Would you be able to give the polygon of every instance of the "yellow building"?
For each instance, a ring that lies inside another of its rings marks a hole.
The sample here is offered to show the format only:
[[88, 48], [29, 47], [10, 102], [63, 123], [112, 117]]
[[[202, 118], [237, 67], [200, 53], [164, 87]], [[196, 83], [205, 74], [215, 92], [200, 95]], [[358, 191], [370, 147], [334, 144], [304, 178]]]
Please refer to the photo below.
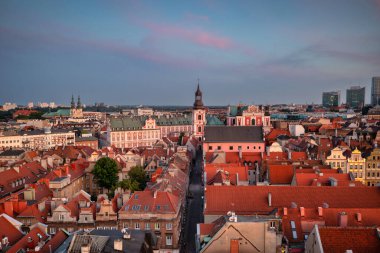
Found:
[[380, 183], [380, 148], [375, 148], [368, 157], [366, 163], [365, 180], [365, 184], [368, 186], [375, 186], [375, 185]]
[[352, 152], [351, 157], [348, 159], [347, 164], [347, 172], [352, 172], [354, 176], [356, 181], [359, 181], [363, 183], [364, 185], [364, 181], [366, 169], [366, 160], [364, 157], [363, 159], [361, 153], [357, 148], [353, 151]]
[[328, 156], [327, 157], [325, 161], [325, 164], [330, 165], [331, 168], [334, 169], [342, 169], [345, 174], [346, 172], [346, 162], [347, 162], [346, 158], [343, 154], [344, 150], [338, 147], [335, 148], [331, 150], [331, 154]]

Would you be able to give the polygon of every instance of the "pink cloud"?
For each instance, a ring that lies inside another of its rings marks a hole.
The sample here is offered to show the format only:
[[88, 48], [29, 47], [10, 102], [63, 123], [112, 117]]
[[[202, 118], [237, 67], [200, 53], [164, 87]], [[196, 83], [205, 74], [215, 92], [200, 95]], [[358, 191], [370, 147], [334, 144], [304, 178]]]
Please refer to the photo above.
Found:
[[[70, 51], [75, 50], [96, 50], [110, 53], [114, 53], [121, 56], [131, 57], [156, 64], [162, 64], [179, 67], [197, 67], [207, 65], [207, 63], [194, 58], [188, 58], [178, 57], [157, 51], [158, 50], [144, 48], [132, 45], [126, 42], [120, 41], [101, 39], [93, 39], [88, 36], [82, 37], [75, 35], [64, 35], [57, 33], [49, 33], [49, 34], [38, 32], [39, 33], [28, 31], [21, 31], [0, 26], [0, 36], [3, 35], [9, 39], [15, 41], [21, 41], [22, 43], [13, 43], [14, 47], [18, 45], [20, 50], [25, 50], [29, 48], [39, 48], [52, 47], [58, 50], [66, 50]], [[23, 43], [27, 44], [26, 47]]]
[[149, 24], [145, 24], [147, 28], [157, 34], [165, 36], [169, 36], [192, 42], [192, 43], [200, 45], [205, 46], [221, 49], [230, 49], [235, 47], [234, 42], [230, 38], [219, 36], [210, 32], [205, 31], [198, 29], [189, 29], [173, 25], [163, 25], [151, 23], [147, 23]]

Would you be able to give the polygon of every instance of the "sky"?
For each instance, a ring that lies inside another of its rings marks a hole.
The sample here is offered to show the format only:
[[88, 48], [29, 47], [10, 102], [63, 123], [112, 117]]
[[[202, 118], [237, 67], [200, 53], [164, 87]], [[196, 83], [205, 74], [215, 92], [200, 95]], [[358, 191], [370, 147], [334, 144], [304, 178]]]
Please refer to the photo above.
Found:
[[380, 75], [380, 0], [272, 0], [224, 1], [220, 0], [186, 1], [99, 1], [1, 0], [0, 5], [0, 103], [11, 102], [26, 104], [30, 101], [70, 104], [71, 95], [80, 96], [84, 104], [102, 102], [112, 105], [192, 105], [198, 77], [205, 105], [222, 105], [242, 103], [257, 104], [301, 103], [321, 103], [323, 91], [341, 90], [344, 102], [346, 89], [353, 85], [365, 86], [368, 104], [372, 77]]

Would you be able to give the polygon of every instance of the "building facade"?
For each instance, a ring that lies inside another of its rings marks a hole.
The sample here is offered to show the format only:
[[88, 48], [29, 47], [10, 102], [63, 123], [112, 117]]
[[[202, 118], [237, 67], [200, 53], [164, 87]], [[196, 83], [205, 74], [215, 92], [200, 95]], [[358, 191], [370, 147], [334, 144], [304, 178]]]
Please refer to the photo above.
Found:
[[340, 104], [340, 91], [334, 91], [330, 92], [323, 92], [322, 97], [322, 102], [323, 106], [328, 108], [331, 107], [339, 106]]
[[373, 106], [378, 105], [380, 105], [380, 77], [374, 77], [372, 78], [371, 95], [371, 103]]
[[227, 125], [230, 126], [270, 126], [270, 122], [269, 107], [265, 107], [252, 105], [247, 106], [245, 105], [240, 105], [236, 106], [229, 106], [228, 108]]
[[0, 136], [0, 148], [15, 148], [38, 149], [49, 149], [54, 147], [59, 146], [75, 145], [75, 134], [73, 131], [60, 129], [53, 129], [47, 128], [43, 130], [23, 131], [11, 133]]
[[356, 181], [360, 181], [360, 182], [364, 183], [366, 167], [366, 159], [362, 157], [362, 156], [361, 152], [357, 149], [355, 149], [352, 153], [350, 158], [348, 158], [347, 163], [347, 172], [352, 172], [354, 176]]
[[380, 183], [380, 148], [375, 148], [370, 154], [367, 158], [366, 162], [365, 179], [365, 185], [370, 186], [374, 186]]
[[343, 171], [343, 172], [347, 173], [347, 167], [346, 169], [347, 164], [347, 160], [345, 156], [343, 155], [343, 151], [341, 148], [337, 147], [333, 149], [332, 149], [330, 155], [326, 157], [325, 164], [330, 165], [331, 168], [334, 169], [342, 169]]
[[353, 86], [349, 89], [347, 89], [346, 94], [346, 103], [348, 107], [353, 108], [362, 108], [365, 104], [365, 87], [355, 86]]

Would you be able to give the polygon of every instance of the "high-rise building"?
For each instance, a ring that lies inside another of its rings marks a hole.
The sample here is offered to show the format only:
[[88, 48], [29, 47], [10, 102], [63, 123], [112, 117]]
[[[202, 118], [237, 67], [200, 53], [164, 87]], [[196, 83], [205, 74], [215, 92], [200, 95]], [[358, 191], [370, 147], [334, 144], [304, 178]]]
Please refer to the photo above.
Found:
[[355, 86], [350, 87], [352, 88], [347, 89], [346, 94], [346, 103], [348, 107], [353, 108], [361, 108], [364, 106], [365, 102], [365, 87]]
[[322, 99], [322, 103], [324, 107], [326, 107], [339, 106], [340, 102], [340, 91], [332, 91], [330, 92], [323, 92]]
[[371, 103], [373, 106], [378, 105], [380, 105], [380, 76], [376, 77], [373, 77], [372, 80], [371, 99]]

